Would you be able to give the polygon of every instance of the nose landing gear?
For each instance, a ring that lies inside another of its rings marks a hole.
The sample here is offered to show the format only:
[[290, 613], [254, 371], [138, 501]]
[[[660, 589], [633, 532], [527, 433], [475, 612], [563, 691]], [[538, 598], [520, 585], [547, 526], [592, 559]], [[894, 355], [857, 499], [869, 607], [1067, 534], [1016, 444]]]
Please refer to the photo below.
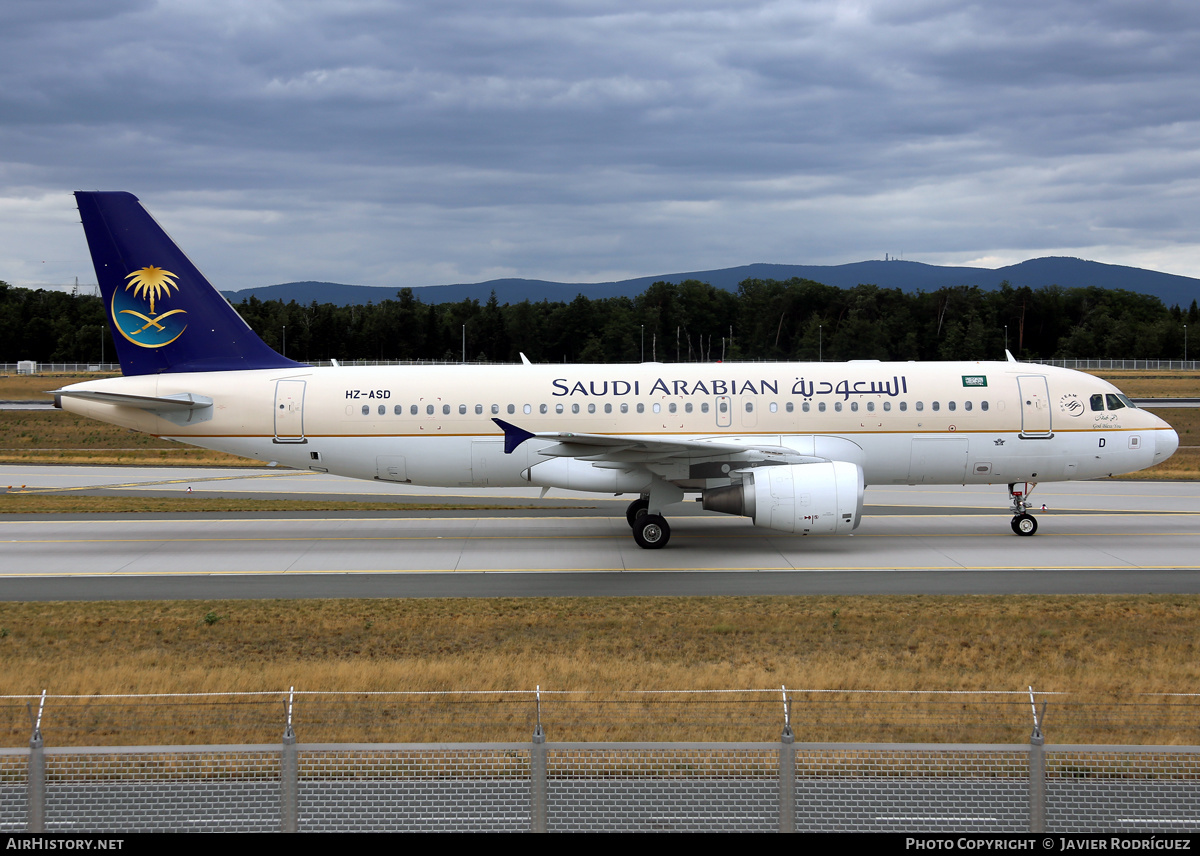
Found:
[[1022, 536], [1031, 536], [1036, 533], [1038, 526], [1036, 518], [1028, 513], [1028, 496], [1037, 483], [1022, 483], [1022, 490], [1015, 490], [1018, 483], [1008, 483], [1009, 498], [1012, 504], [1011, 510], [1014, 514], [1011, 523], [1013, 533]]

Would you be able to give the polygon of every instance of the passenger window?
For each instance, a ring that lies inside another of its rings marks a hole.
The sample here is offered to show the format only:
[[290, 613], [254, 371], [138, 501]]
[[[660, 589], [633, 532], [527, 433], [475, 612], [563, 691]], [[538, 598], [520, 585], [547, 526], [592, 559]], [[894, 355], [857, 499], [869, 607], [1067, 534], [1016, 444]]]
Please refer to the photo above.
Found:
[[561, 403], [557, 403], [555, 406], [555, 412], [558, 414], [562, 414], [564, 411], [564, 405]]
[[515, 413], [515, 405], [511, 404], [507, 404], [507, 412], [510, 416]]
[[989, 403], [985, 400], [980, 402], [980, 407], [982, 411], [986, 412], [989, 408]]
[[872, 401], [867, 401], [867, 412], [874, 412], [875, 408], [875, 403]]
[[623, 402], [620, 406], [620, 412], [623, 413], [628, 413], [628, 404]]
[[802, 404], [802, 411], [806, 413], [810, 411], [810, 402], [805, 400]]
[[418, 414], [418, 405], [414, 404], [410, 408], [410, 414], [414, 416]]
[[857, 401], [850, 403], [850, 408], [852, 412], [857, 412], [859, 408], [859, 405]]
[[644, 412], [644, 404], [639, 402], [636, 406], [636, 410], [639, 414]]
[[604, 411], [607, 415], [612, 413], [612, 404], [607, 402], [604, 406]]
[[818, 403], [818, 410], [822, 413], [826, 411], [826, 402], [822, 401]]
[[443, 415], [449, 415], [451, 411], [450, 405], [444, 404], [442, 407], [442, 411]]
[[907, 402], [903, 401], [899, 403], [899, 409], [902, 413], [907, 411]]
[[593, 415], [596, 411], [596, 405], [593, 403], [588, 403], [588, 413]]
[[668, 405], [668, 409], [670, 413], [677, 413], [677, 407], [676, 403], [672, 402]]
[[[952, 412], [956, 410], [956, 402], [950, 401], [948, 404], [948, 410]], [[935, 408], [936, 410], [936, 405]]]
[[402, 405], [395, 405], [394, 410], [394, 415], [398, 416], [402, 415], [403, 409]]
[[571, 412], [574, 414], [578, 414], [580, 411], [580, 405], [577, 403], [573, 403], [571, 406]]
[[685, 412], [689, 414], [693, 412], [693, 405], [690, 401], [685, 404]]
[[718, 406], [720, 413], [726, 413], [728, 409], [728, 405], [726, 401], [721, 401]]
[[363, 416], [369, 415], [370, 410], [369, 405], [362, 405], [361, 411]]
[[745, 402], [745, 411], [748, 413], [753, 412], [753, 402]]
[[548, 405], [543, 403], [539, 407], [539, 412], [542, 414], [546, 414], [548, 411]]
[[427, 415], [433, 415], [435, 410], [434, 405], [429, 404], [426, 409]]
[[773, 413], [778, 412], [778, 406], [776, 402], [771, 402], [769, 405], [769, 411]]
[[1093, 394], [1090, 398], [1090, 409], [1095, 412], [1096, 411], [1104, 411], [1104, 394]]
[[386, 406], [380, 404], [377, 409], [378, 415], [382, 416], [386, 414]]
[[530, 414], [532, 411], [532, 406], [529, 404], [525, 404], [523, 407], [523, 414]]
[[843, 402], [839, 401], [834, 403], [834, 408], [835, 412], [842, 412], [843, 408]]
[[708, 413], [710, 408], [708, 402], [701, 402], [701, 413]]
[[923, 401], [918, 401], [915, 405], [915, 409], [918, 413], [923, 411]]
[[480, 404], [476, 404], [474, 409], [475, 415], [482, 415], [483, 411], [483, 406]]
[[964, 407], [965, 411], [972, 411], [973, 405], [971, 401], [964, 402]]
[[652, 411], [657, 414], [661, 412], [661, 404], [657, 402], [652, 405]]
[[498, 415], [500, 411], [499, 410], [499, 404], [492, 404], [490, 410], [493, 415]]
[[791, 413], [794, 411], [794, 402], [788, 401], [785, 406], [786, 412]]
[[459, 414], [464, 416], [467, 412], [467, 406], [464, 404], [459, 404]]
[[883, 408], [884, 412], [890, 412], [891, 408], [891, 402], [886, 400], [883, 404]]

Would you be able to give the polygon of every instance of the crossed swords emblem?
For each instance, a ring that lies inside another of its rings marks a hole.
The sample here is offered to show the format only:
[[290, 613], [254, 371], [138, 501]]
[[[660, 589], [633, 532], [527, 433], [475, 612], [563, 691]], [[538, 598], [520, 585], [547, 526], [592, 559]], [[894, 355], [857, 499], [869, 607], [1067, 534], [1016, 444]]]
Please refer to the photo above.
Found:
[[166, 330], [159, 322], [159, 320], [180, 313], [185, 313], [185, 310], [179, 309], [175, 309], [152, 317], [134, 310], [124, 309], [118, 314], [130, 314], [146, 322], [142, 327], [132, 332], [128, 335], [136, 335], [153, 326], [162, 332]]

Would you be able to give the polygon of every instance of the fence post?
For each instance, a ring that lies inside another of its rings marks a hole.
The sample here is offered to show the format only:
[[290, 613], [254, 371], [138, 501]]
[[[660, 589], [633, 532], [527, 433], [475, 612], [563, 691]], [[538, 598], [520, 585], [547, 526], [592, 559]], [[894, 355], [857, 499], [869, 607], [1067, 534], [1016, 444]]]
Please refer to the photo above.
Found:
[[43, 689], [36, 718], [33, 714], [31, 706], [27, 704], [32, 726], [27, 776], [27, 819], [26, 828], [28, 832], [45, 832], [45, 769], [44, 744], [40, 729], [46, 694]]
[[298, 832], [298, 757], [297, 742], [293, 727], [292, 714], [294, 687], [291, 687], [285, 704], [286, 716], [285, 730], [282, 739], [280, 772], [281, 778], [281, 803], [280, 810], [281, 832], [290, 833]]
[[[1042, 834], [1045, 830], [1045, 810], [1046, 806], [1045, 777], [1046, 773], [1045, 764], [1044, 736], [1042, 732], [1032, 688], [1030, 686], [1029, 690], [1033, 719], [1033, 729], [1030, 739], [1029, 762], [1029, 832]], [[1043, 705], [1043, 719], [1045, 709]]]
[[548, 820], [547, 801], [548, 797], [547, 766], [547, 750], [545, 744], [545, 735], [540, 716], [540, 686], [538, 684], [536, 698], [536, 723], [532, 739], [531, 754], [531, 833], [546, 833], [548, 829]]
[[784, 686], [784, 719], [779, 758], [779, 833], [795, 833], [795, 774], [796, 762], [795, 741], [790, 721], [790, 698], [788, 698]]

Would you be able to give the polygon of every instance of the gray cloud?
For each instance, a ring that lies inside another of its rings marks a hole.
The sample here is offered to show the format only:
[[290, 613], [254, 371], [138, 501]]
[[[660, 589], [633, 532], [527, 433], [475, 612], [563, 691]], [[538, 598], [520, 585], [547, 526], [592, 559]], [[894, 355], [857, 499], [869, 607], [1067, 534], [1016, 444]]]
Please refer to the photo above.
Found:
[[215, 282], [230, 289], [303, 277], [393, 286], [474, 280], [499, 275], [588, 280], [765, 262], [837, 263], [894, 253], [935, 263], [1010, 262], [1054, 252], [1200, 275], [1200, 256], [1190, 226], [1197, 221], [1199, 10], [1182, 3], [738, 2], [496, 2], [384, 3], [43, 2], [0, 6], [0, 278], [27, 283], [92, 278], [68, 192], [83, 187], [135, 191]]

